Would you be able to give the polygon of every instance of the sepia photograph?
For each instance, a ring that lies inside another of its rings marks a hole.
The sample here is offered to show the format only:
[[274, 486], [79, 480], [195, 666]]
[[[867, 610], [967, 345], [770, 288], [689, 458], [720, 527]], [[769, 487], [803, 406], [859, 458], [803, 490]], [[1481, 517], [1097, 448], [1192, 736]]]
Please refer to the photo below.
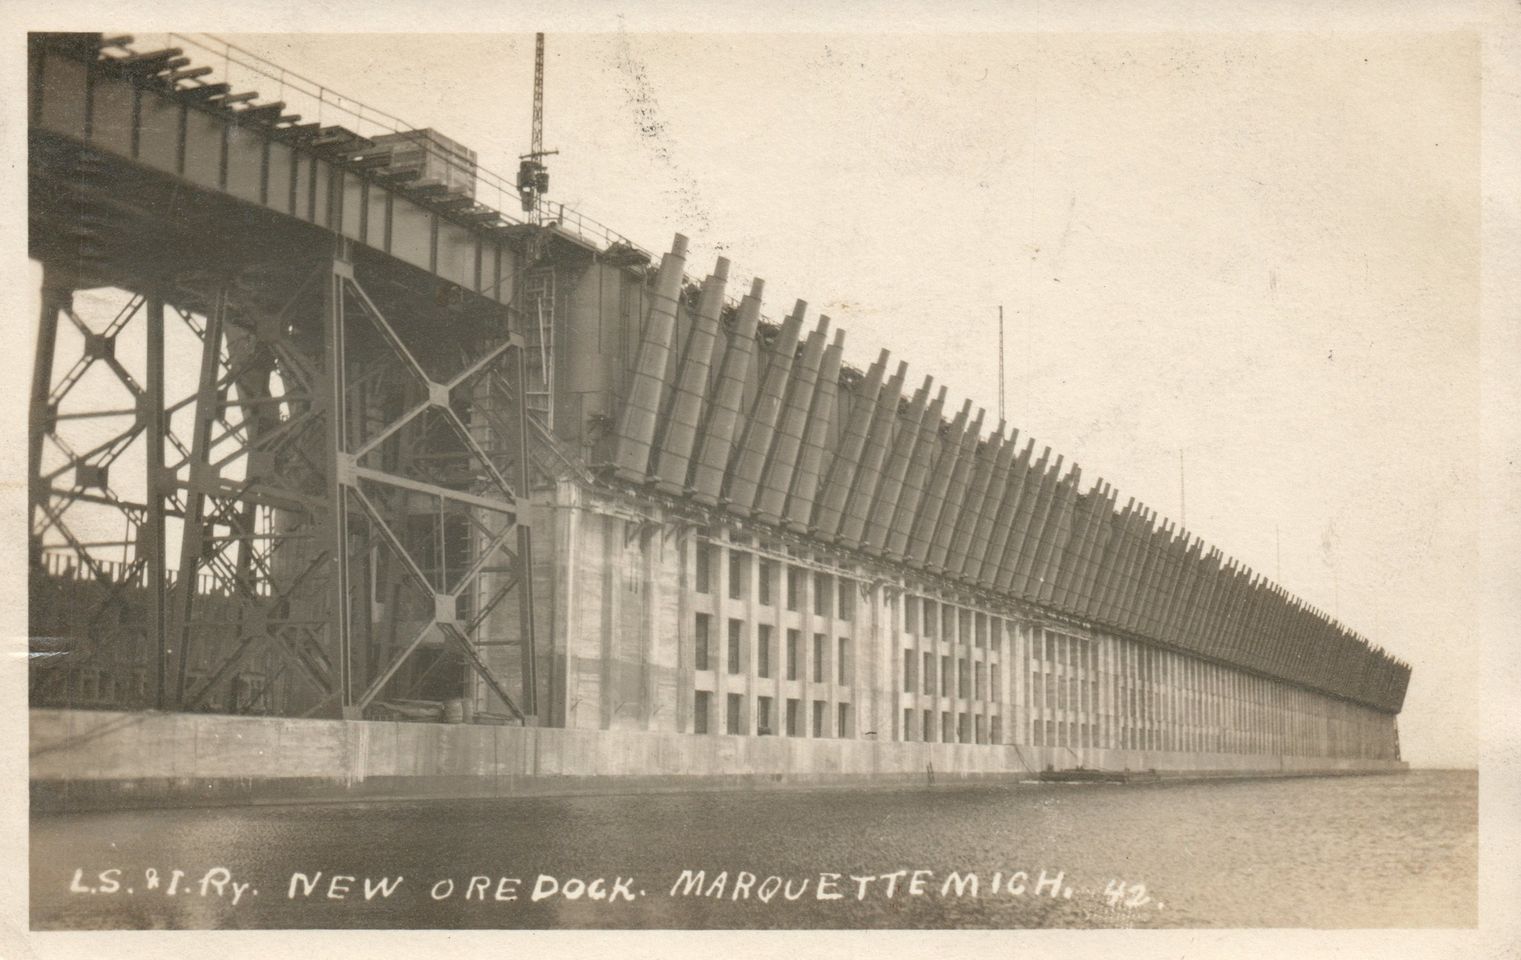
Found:
[[1486, 537], [1515, 521], [1484, 475], [1491, 395], [1486, 377], [1517, 359], [1484, 325], [1488, 185], [1487, 34], [1416, 14], [1397, 28], [1086, 29], [1061, 20], [916, 30], [910, 21], [683, 27], [626, 15], [496, 30], [460, 16], [319, 27], [291, 17], [219, 32], [134, 27], [134, 9], [67, 31], [41, 18], [15, 32], [13, 202], [26, 205], [25, 263], [12, 262], [12, 486], [17, 753], [19, 917], [27, 944], [66, 932], [376, 931], [670, 931], [655, 955], [676, 956], [694, 931], [1417, 931], [1474, 936], [1481, 916], [1480, 766], [1505, 724], [1485, 711], [1482, 643], [1498, 561]]

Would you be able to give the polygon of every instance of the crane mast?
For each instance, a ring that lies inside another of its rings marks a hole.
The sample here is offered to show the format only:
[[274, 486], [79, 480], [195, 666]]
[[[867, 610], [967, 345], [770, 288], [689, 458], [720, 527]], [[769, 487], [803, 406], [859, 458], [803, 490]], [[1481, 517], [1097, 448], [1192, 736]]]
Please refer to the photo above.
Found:
[[547, 168], [543, 161], [545, 157], [559, 152], [555, 150], [545, 151], [543, 147], [543, 87], [545, 34], [537, 33], [535, 39], [535, 58], [530, 151], [520, 156], [520, 165], [517, 178], [517, 186], [524, 213], [536, 213], [539, 199], [547, 192], [549, 181]]

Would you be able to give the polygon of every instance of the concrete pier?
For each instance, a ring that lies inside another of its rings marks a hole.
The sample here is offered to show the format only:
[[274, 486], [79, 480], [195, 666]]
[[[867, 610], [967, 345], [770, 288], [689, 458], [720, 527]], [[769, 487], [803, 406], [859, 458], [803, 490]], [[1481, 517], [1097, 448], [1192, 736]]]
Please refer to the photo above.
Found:
[[[37, 709], [30, 713], [31, 805], [37, 812], [146, 807], [669, 791], [675, 790], [924, 785], [933, 766], [935, 786], [1033, 779], [1032, 771], [1073, 765], [1067, 750], [1006, 745], [993, 750], [972, 745], [789, 737], [693, 736], [666, 733], [171, 714]], [[1375, 760], [1090, 750], [1083, 753], [1090, 765], [1158, 770], [1176, 778], [1386, 773], [1404, 769], [1403, 764]]]

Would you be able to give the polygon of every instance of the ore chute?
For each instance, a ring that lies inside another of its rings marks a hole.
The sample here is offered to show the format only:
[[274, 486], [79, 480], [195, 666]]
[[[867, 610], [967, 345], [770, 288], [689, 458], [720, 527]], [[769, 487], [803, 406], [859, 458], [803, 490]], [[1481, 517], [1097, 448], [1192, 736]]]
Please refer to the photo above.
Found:
[[886, 544], [885, 553], [890, 559], [900, 560], [906, 557], [915, 522], [922, 504], [926, 477], [931, 466], [939, 457], [940, 435], [944, 426], [942, 414], [948, 388], [942, 387], [919, 422], [917, 438], [906, 466], [896, 510], [892, 518], [891, 533]]
[[[851, 399], [849, 416], [844, 423], [838, 451], [831, 457], [818, 490], [811, 524], [818, 536], [830, 541], [838, 536], [852, 485], [858, 472], [882, 386], [889, 351], [884, 349], [869, 367]], [[838, 410], [844, 405], [837, 401], [834, 409]]]
[[985, 412], [980, 408], [974, 420], [961, 436], [955, 462], [943, 494], [943, 500], [933, 533], [927, 560], [927, 568], [933, 573], [943, 573], [957, 531], [963, 532], [961, 518], [966, 511], [967, 491], [977, 454]]
[[750, 290], [736, 311], [732, 329], [721, 345], [722, 356], [706, 419], [701, 430], [698, 451], [693, 464], [690, 487], [694, 501], [705, 506], [716, 506], [722, 493], [729, 465], [740, 434], [744, 391], [757, 351], [756, 335], [764, 286], [764, 280], [755, 279]]
[[1014, 531], [1014, 522], [1023, 488], [1030, 469], [1030, 462], [1034, 447], [1034, 439], [1027, 439], [1025, 445], [1011, 462], [1006, 483], [994, 493], [998, 500], [994, 521], [990, 528], [988, 546], [980, 563], [974, 568], [969, 568], [967, 578], [985, 588], [991, 587], [997, 576], [1008, 542]]
[[976, 547], [976, 532], [984, 516], [988, 492], [998, 460], [1006, 446], [1005, 423], [1001, 419], [993, 434], [984, 442], [978, 444], [972, 474], [962, 501], [955, 529], [951, 535], [950, 546], [944, 562], [944, 572], [951, 577], [959, 577], [966, 563], [967, 556]]
[[894, 441], [895, 431], [901, 431], [899, 413], [902, 389], [906, 377], [907, 363], [900, 362], [895, 372], [881, 391], [872, 417], [867, 443], [848, 496], [838, 539], [841, 544], [853, 548], [862, 548], [870, 516], [885, 478], [883, 467]]
[[813, 403], [830, 320], [826, 315], [807, 337], [800, 358], [791, 372], [780, 416], [773, 434], [771, 449], [763, 465], [762, 478], [754, 506], [754, 516], [762, 522], [777, 525], [785, 508], [787, 493], [792, 481], [802, 447], [809, 411]]
[[649, 476], [652, 450], [659, 416], [668, 385], [666, 381], [675, 331], [677, 312], [687, 245], [687, 238], [678, 233], [669, 252], [662, 258], [627, 397], [620, 418], [613, 465], [615, 476], [627, 482], [642, 482]]
[[760, 387], [745, 424], [739, 450], [733, 461], [724, 497], [727, 509], [738, 516], [747, 517], [753, 512], [762, 474], [770, 454], [776, 426], [781, 414], [783, 400], [795, 361], [801, 326], [807, 306], [806, 301], [798, 300], [792, 312], [783, 323], [775, 340], [766, 351], [767, 359]]
[[709, 377], [720, 334], [719, 320], [729, 265], [728, 259], [719, 257], [713, 272], [703, 284], [698, 305], [684, 349], [673, 397], [666, 415], [662, 418], [660, 442], [655, 473], [657, 490], [670, 495], [680, 494], [685, 487], [707, 391]]
[[834, 340], [826, 350], [820, 367], [813, 405], [807, 417], [802, 450], [788, 497], [785, 520], [789, 529], [801, 533], [809, 531], [816, 497], [820, 486], [822, 467], [830, 434], [839, 404], [839, 386], [838, 381], [844, 342], [844, 330], [837, 330]]

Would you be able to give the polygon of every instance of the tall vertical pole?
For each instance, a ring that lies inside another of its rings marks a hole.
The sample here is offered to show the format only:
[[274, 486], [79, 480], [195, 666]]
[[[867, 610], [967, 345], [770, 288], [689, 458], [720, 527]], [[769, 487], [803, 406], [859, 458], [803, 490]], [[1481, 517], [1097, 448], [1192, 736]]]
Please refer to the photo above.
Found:
[[1003, 307], [1000, 303], [998, 310], [999, 315], [998, 328], [998, 416], [1000, 421], [1005, 421], [1005, 378], [1004, 371], [1005, 359]]
[[346, 385], [344, 284], [353, 278], [353, 265], [347, 258], [347, 242], [339, 239], [326, 285], [323, 304], [326, 340], [328, 439], [328, 486], [330, 510], [329, 540], [333, 573], [331, 580], [330, 644], [335, 653], [338, 681], [337, 697], [340, 717], [357, 720], [359, 709], [355, 707], [352, 678], [350, 568], [347, 504], [347, 483], [351, 480], [346, 447]]
[[1184, 462], [1184, 451], [1180, 448], [1179, 455], [1180, 477], [1180, 525], [1186, 527], [1186, 484]]
[[156, 652], [155, 709], [164, 710], [167, 704], [168, 634], [165, 621], [166, 607], [165, 491], [164, 462], [166, 423], [165, 399], [164, 302], [160, 296], [154, 294], [147, 299], [146, 385], [143, 396], [144, 408], [140, 411], [145, 427], [145, 485], [147, 510], [139, 547], [144, 551], [147, 595], [147, 637]]

